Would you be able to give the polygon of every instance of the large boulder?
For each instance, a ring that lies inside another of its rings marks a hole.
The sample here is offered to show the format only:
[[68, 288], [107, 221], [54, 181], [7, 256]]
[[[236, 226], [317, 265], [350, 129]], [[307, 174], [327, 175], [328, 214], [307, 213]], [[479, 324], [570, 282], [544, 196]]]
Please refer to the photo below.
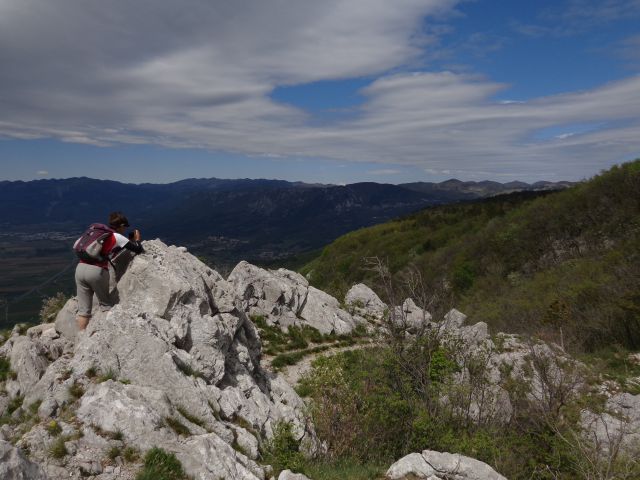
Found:
[[352, 312], [369, 320], [380, 322], [383, 318], [388, 309], [387, 305], [383, 302], [373, 290], [364, 284], [360, 283], [351, 287], [345, 296], [345, 304]]
[[345, 334], [351, 332], [359, 321], [342, 308], [337, 299], [309, 285], [307, 280], [301, 275], [285, 269], [265, 270], [243, 261], [238, 264], [228, 277], [228, 282], [233, 285], [236, 296], [242, 299], [244, 311], [251, 317], [261, 317], [267, 324], [278, 326], [284, 330], [293, 325], [299, 326], [308, 325], [325, 334]]
[[340, 307], [338, 300], [326, 293], [313, 287], [309, 287], [305, 304], [300, 315], [306, 322], [309, 325], [315, 328], [324, 334], [336, 333], [337, 334], [348, 334], [357, 326], [356, 321], [350, 314]]
[[507, 480], [488, 465], [475, 459], [458, 454], [444, 453], [429, 450], [425, 450], [421, 453], [412, 453], [395, 462], [386, 473], [386, 478], [393, 480], [425, 479], [432, 480]]

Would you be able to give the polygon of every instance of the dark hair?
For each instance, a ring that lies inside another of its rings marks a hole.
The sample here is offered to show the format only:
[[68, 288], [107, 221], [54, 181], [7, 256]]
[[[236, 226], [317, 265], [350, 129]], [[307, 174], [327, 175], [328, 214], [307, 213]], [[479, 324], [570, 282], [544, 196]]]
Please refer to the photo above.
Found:
[[110, 213], [109, 218], [109, 226], [115, 229], [124, 226], [129, 228], [129, 223], [125, 215], [120, 211]]

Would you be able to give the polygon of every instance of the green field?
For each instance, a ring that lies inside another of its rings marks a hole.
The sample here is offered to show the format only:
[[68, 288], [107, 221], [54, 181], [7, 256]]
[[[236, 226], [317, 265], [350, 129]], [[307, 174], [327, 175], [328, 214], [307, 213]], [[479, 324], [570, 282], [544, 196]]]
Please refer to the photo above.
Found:
[[[60, 291], [69, 294], [74, 290], [75, 286], [73, 278], [75, 257], [71, 251], [69, 240], [33, 239], [18, 235], [6, 235], [0, 238], [0, 315], [0, 329], [9, 328], [17, 323], [24, 322], [39, 323], [38, 314], [43, 298], [51, 296]], [[64, 272], [52, 280], [59, 272]]]

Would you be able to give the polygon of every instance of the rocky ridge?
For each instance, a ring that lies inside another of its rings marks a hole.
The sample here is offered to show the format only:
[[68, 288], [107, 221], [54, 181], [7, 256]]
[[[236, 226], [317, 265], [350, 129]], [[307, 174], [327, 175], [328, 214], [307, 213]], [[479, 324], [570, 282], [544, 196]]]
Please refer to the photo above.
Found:
[[[390, 328], [388, 320], [414, 334], [427, 330], [437, 332], [446, 343], [461, 345], [455, 381], [470, 391], [467, 411], [471, 421], [508, 421], [514, 410], [505, 381], [513, 378], [530, 384], [530, 401], [544, 410], [558, 392], [572, 396], [582, 385], [581, 366], [557, 347], [540, 342], [526, 342], [516, 336], [501, 334], [491, 337], [485, 324], [466, 325], [466, 315], [453, 309], [439, 323], [408, 298], [401, 308], [390, 309], [364, 284], [355, 285], [346, 296], [344, 304], [309, 285], [303, 276], [283, 269], [267, 271], [241, 261], [226, 280], [180, 247], [170, 247], [157, 240], [144, 242], [146, 253], [135, 258], [117, 285], [118, 304], [108, 312], [95, 311], [87, 331], [79, 334], [75, 330], [75, 299], [69, 300], [53, 324], [37, 325], [21, 335], [18, 328], [0, 349], [0, 357], [8, 358], [14, 373], [5, 381], [5, 394], [0, 394], [0, 410], [8, 412], [12, 403], [13, 424], [2, 425], [0, 447], [2, 478], [92, 478], [98, 480], [133, 479], [140, 464], [125, 463], [120, 456], [110, 460], [105, 452], [133, 447], [142, 452], [157, 446], [175, 454], [189, 475], [198, 480], [226, 478], [252, 480], [269, 478], [271, 470], [260, 463], [260, 445], [272, 436], [277, 422], [288, 422], [308, 454], [320, 448], [302, 400], [282, 376], [263, 368], [260, 332], [251, 318], [262, 317], [268, 324], [284, 329], [305, 324], [325, 334], [347, 334], [360, 325], [373, 332], [380, 328]], [[457, 455], [426, 451], [405, 457], [390, 468], [387, 477], [449, 478], [486, 480], [503, 479], [486, 464]], [[615, 426], [640, 436], [640, 418], [637, 414], [640, 396], [613, 393], [607, 401], [629, 421], [621, 424], [619, 415], [601, 416], [584, 413], [584, 422], [595, 439]], [[486, 380], [479, 389], [474, 367], [480, 360], [485, 367], [482, 374]], [[59, 459], [51, 454], [62, 438], [65, 453]], [[283, 471], [284, 478], [303, 478]], [[433, 471], [425, 470], [425, 459]]]

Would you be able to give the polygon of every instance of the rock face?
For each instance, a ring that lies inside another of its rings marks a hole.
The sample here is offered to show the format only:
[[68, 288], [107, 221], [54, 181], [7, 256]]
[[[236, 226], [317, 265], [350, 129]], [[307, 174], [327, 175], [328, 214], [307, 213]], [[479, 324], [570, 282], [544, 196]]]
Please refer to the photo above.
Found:
[[355, 328], [359, 320], [340, 307], [339, 300], [309, 285], [307, 280], [298, 273], [283, 269], [267, 271], [243, 261], [238, 264], [227, 279], [234, 286], [236, 295], [243, 300], [243, 308], [250, 317], [262, 316], [269, 325], [277, 325], [284, 329], [294, 325], [298, 326], [309, 325], [324, 334], [346, 334]]
[[[294, 433], [309, 450], [315, 446], [315, 435], [307, 423], [302, 400], [284, 380], [260, 368], [261, 345], [257, 329], [245, 313], [242, 297], [238, 297], [236, 287], [181, 248], [170, 247], [156, 240], [145, 242], [145, 253], [136, 257], [117, 285], [120, 302], [108, 312], [96, 311], [86, 331], [77, 334], [74, 329], [75, 305], [72, 299], [59, 314], [55, 325], [37, 326], [25, 336], [15, 335], [2, 347], [17, 375], [6, 388], [11, 397], [24, 396], [24, 406], [35, 405], [41, 421], [19, 439], [18, 445], [29, 449], [34, 460], [47, 464], [47, 471], [52, 478], [90, 472], [112, 475], [102, 471], [111, 436], [117, 436], [122, 446], [134, 446], [143, 452], [155, 446], [176, 454], [188, 474], [199, 480], [226, 478], [253, 480], [266, 478], [265, 470], [256, 462], [259, 444], [272, 435], [275, 423], [284, 421], [292, 424]], [[49, 451], [56, 438], [45, 427], [53, 418], [70, 440], [65, 443], [68, 454], [60, 462], [50, 462]], [[290, 273], [280, 274], [283, 285], [291, 285], [285, 311], [303, 313], [307, 294], [295, 296], [301, 280]]]
[[353, 313], [362, 317], [376, 321], [382, 321], [387, 310], [387, 305], [381, 301], [377, 294], [366, 285], [361, 283], [353, 286], [347, 293], [345, 297], [345, 304], [350, 308]]
[[20, 450], [6, 441], [0, 440], [0, 477], [4, 480], [48, 480], [43, 471], [37, 464], [28, 460]]
[[472, 458], [457, 454], [443, 453], [426, 450], [421, 453], [412, 453], [399, 460], [390, 467], [386, 473], [386, 477], [391, 480], [415, 479], [416, 478], [432, 480], [506, 480], [506, 478], [499, 474], [488, 465]]
[[630, 450], [640, 445], [640, 395], [632, 395], [628, 393], [617, 393], [607, 399], [603, 413], [597, 414], [587, 410], [583, 412], [581, 420], [582, 426], [592, 444], [597, 452], [605, 458], [612, 449], [620, 448], [624, 450]]

